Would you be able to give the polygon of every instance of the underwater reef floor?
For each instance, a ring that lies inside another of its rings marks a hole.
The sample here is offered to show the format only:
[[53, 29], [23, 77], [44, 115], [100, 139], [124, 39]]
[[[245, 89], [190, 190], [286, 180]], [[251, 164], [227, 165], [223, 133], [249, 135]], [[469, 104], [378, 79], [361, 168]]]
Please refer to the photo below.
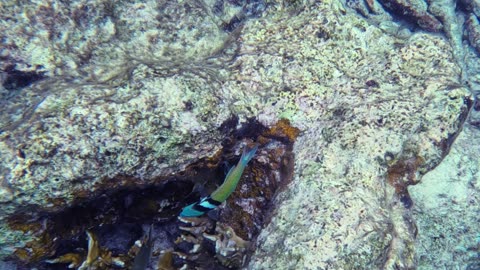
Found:
[[[478, 5], [473, 1], [438, 1], [275, 1], [72, 1], [4, 1], [0, 9], [1, 46], [0, 67], [0, 250], [1, 266], [31, 269], [78, 268], [129, 268], [147, 247], [152, 250], [151, 268], [350, 269], [479, 268], [478, 222], [478, 91], [480, 87], [478, 47]], [[176, 218], [183, 207], [209, 194], [222, 182], [229, 168], [237, 163], [244, 147], [260, 146], [235, 192], [218, 210], [200, 218]]]

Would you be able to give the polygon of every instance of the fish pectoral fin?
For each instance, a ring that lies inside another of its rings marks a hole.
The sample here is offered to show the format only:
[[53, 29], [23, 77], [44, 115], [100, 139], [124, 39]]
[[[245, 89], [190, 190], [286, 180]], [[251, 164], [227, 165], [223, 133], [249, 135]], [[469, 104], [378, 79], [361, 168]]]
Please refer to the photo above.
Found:
[[235, 167], [236, 166], [232, 166], [226, 176], [224, 180], [224, 182], [227, 180], [233, 171]]

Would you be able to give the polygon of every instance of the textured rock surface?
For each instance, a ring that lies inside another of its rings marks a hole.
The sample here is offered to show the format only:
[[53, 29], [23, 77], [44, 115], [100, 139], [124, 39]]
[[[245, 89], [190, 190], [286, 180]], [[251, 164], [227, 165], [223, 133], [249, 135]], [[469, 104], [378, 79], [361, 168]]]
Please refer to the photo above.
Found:
[[[2, 104], [0, 147], [2, 179], [0, 194], [2, 219], [17, 211], [30, 211], [37, 208], [53, 210], [69, 205], [77, 198], [79, 190], [95, 191], [96, 184], [119, 175], [129, 175], [142, 183], [178, 171], [199, 158], [211, 155], [219, 148], [223, 136], [220, 126], [234, 113], [243, 121], [248, 117], [255, 117], [267, 126], [282, 118], [287, 118], [303, 131], [295, 146], [296, 164], [293, 183], [277, 199], [278, 206], [270, 223], [261, 234], [249, 267], [253, 269], [310, 269], [407, 268], [415, 266], [415, 241], [417, 232], [408, 193], [398, 187], [418, 182], [421, 176], [440, 162], [456, 135], [471, 103], [469, 90], [462, 86], [461, 69], [455, 62], [454, 51], [446, 38], [422, 33], [393, 33], [371, 24], [336, 1], [324, 1], [298, 10], [293, 2], [286, 8], [275, 4], [265, 17], [249, 21], [229, 34], [225, 31], [225, 23], [232, 27], [232, 20], [209, 14], [210, 10], [199, 4], [149, 1], [141, 4], [101, 2], [88, 5], [82, 2], [73, 2], [68, 6], [39, 2], [24, 6], [6, 5], [2, 7], [19, 28], [9, 29], [7, 22], [2, 24], [3, 34], [9, 49], [2, 52], [2, 59], [24, 72], [39, 69], [47, 77], [29, 87], [14, 92], [3, 89], [1, 95], [8, 98]], [[11, 231], [3, 221], [0, 243], [1, 255], [5, 255], [35, 236]], [[413, 165], [391, 174], [387, 168], [414, 159]], [[30, 14], [42, 13], [53, 21], [35, 20]]]
[[[249, 265], [253, 269], [292, 268], [311, 269], [348, 269], [409, 268], [415, 265], [414, 243], [416, 231], [409, 207], [411, 202], [406, 198], [396, 196], [394, 188], [386, 182], [388, 166], [402, 159], [418, 158], [422, 160], [421, 165], [413, 169], [414, 181], [419, 181], [421, 174], [439, 163], [446, 150], [439, 147], [458, 130], [458, 123], [466, 114], [469, 93], [467, 89], [459, 87], [460, 69], [455, 65], [452, 50], [446, 39], [417, 33], [405, 40], [386, 35], [381, 30], [350, 14], [342, 15], [342, 9], [334, 10], [333, 2], [324, 4], [295, 18], [279, 19], [270, 23], [259, 21], [253, 27], [265, 29], [260, 34], [253, 35], [252, 41], [245, 35], [243, 39], [246, 52], [266, 51], [266, 53], [249, 57], [246, 53], [242, 62], [254, 67], [258, 88], [277, 87], [278, 83], [284, 83], [287, 100], [273, 101], [271, 111], [280, 111], [306, 132], [295, 144], [296, 160], [295, 178], [291, 188], [279, 197], [279, 207], [270, 224], [261, 234], [256, 253]], [[273, 73], [273, 67], [281, 64], [284, 68], [280, 74]], [[248, 33], [248, 24], [243, 32]]]
[[[219, 106], [230, 98], [219, 93], [225, 73], [223, 68], [205, 58], [216, 54], [226, 44], [227, 34], [219, 30], [212, 17], [203, 17], [202, 27], [195, 27], [204, 11], [197, 5], [164, 4], [160, 7], [153, 1], [142, 4], [102, 1], [95, 3], [73, 2], [69, 4], [38, 1], [16, 5], [12, 3], [3, 5], [2, 33], [5, 41], [2, 53], [5, 65], [15, 65], [16, 69], [27, 72], [30, 67], [40, 66], [46, 78], [29, 88], [10, 90], [2, 88], [1, 138], [0, 145], [1, 164], [0, 213], [1, 220], [13, 212], [43, 209], [53, 210], [65, 207], [83, 195], [88, 197], [102, 184], [117, 176], [126, 175], [146, 184], [150, 179], [183, 170], [185, 166], [207, 155], [211, 155], [221, 147], [219, 143], [223, 136], [219, 127], [233, 112], [226, 106]], [[1, 254], [11, 253], [13, 244], [21, 246], [33, 236], [10, 231], [3, 222]], [[109, 183], [118, 187], [134, 183]], [[11, 74], [3, 74], [6, 81]]]
[[413, 216], [417, 222], [418, 227], [417, 254], [420, 269], [437, 269], [441, 268], [450, 269], [477, 269], [480, 265], [480, 260], [478, 256], [480, 251], [480, 230], [479, 226], [480, 196], [480, 133], [478, 129], [467, 124], [454, 144], [449, 154], [437, 168], [425, 175], [421, 183], [410, 188], [412, 198], [415, 202], [414, 212]]
[[473, 49], [478, 55], [479, 49], [479, 39], [480, 27], [478, 23], [479, 11], [480, 2], [469, 0], [456, 1], [448, 0], [434, 0], [430, 1], [418, 0], [345, 0], [346, 6], [351, 8], [374, 24], [387, 31], [398, 36], [406, 36], [412, 31], [417, 31], [440, 32], [446, 35], [453, 49], [453, 53], [458, 65], [463, 69], [462, 78], [462, 82], [472, 85], [474, 88], [479, 86], [478, 80], [473, 78], [468, 74], [468, 70], [478, 70], [475, 66], [465, 61], [466, 55]]

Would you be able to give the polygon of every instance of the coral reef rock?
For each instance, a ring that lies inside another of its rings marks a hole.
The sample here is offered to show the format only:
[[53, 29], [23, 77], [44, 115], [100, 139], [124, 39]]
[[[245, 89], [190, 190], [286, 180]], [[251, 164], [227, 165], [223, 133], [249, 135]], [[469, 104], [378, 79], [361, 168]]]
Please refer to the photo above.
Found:
[[480, 134], [478, 128], [466, 124], [463, 131], [454, 144], [449, 154], [439, 166], [424, 176], [421, 183], [411, 188], [412, 198], [415, 202], [413, 216], [417, 223], [419, 234], [416, 245], [417, 255], [419, 262], [418, 268], [440, 268], [451, 269], [455, 268], [476, 269], [480, 266], [480, 246], [478, 214], [480, 210], [480, 174], [479, 170], [480, 150]]
[[[175, 236], [164, 233], [177, 225], [176, 217], [182, 207], [199, 198], [201, 187], [209, 192], [222, 182], [222, 162], [234, 162], [243, 144], [262, 144], [234, 195], [221, 207], [216, 229], [196, 233], [216, 249], [217, 260], [225, 267], [259, 269], [412, 269], [418, 265], [417, 255], [436, 261], [417, 241], [429, 241], [423, 233], [437, 233], [426, 221], [432, 215], [443, 222], [442, 213], [434, 213], [431, 201], [422, 197], [426, 189], [418, 188], [411, 197], [409, 185], [422, 184], [424, 175], [441, 164], [459, 134], [473, 104], [471, 89], [479, 85], [478, 71], [467, 71], [465, 67], [480, 67], [478, 59], [462, 42], [462, 24], [456, 19], [453, 2], [438, 10], [444, 1], [374, 1], [202, 1], [5, 1], [0, 7], [1, 50], [0, 99], [0, 258], [8, 261], [0, 265], [23, 264], [31, 268], [48, 269], [45, 262], [87, 246], [84, 237], [91, 228], [97, 233], [102, 249], [128, 251], [133, 240], [142, 236], [130, 226], [154, 224], [159, 228], [153, 257], [167, 268], [179, 265], [178, 250], [172, 251]], [[423, 29], [443, 32], [432, 34], [399, 24], [390, 13], [401, 12]], [[467, 20], [471, 44], [478, 45], [478, 20]], [[188, 246], [184, 258], [213, 252]], [[478, 245], [464, 243], [464, 258], [478, 251]], [[473, 2], [461, 12], [474, 15], [478, 8]], [[185, 242], [196, 245], [191, 232], [184, 228]], [[125, 230], [105, 230], [120, 222]], [[80, 264], [78, 257], [68, 263]], [[474, 126], [468, 132], [479, 132]]]

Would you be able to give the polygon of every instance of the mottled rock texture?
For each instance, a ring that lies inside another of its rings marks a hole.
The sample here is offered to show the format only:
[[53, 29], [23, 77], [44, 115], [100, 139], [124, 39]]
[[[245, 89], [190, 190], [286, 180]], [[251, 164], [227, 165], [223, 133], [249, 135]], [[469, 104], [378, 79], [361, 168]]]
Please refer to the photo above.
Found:
[[1, 161], [0, 217], [1, 225], [0, 253], [3, 257], [36, 236], [13, 231], [6, 225], [5, 218], [14, 213], [35, 214], [38, 209], [53, 211], [66, 207], [81, 195], [86, 196], [96, 191], [97, 184], [115, 180], [126, 174], [137, 183], [117, 182], [117, 186], [140, 184], [181, 170], [199, 158], [213, 155], [219, 148], [224, 135], [221, 128], [231, 115], [238, 115], [241, 123], [253, 116], [268, 127], [284, 117], [303, 131], [295, 144], [295, 166], [292, 183], [278, 196], [270, 224], [260, 234], [248, 269], [405, 269], [415, 267], [417, 227], [407, 186], [418, 183], [426, 172], [437, 166], [447, 153], [472, 105], [470, 91], [462, 82], [462, 71], [450, 43], [445, 37], [423, 33], [395, 34], [371, 23], [337, 1], [323, 1], [313, 4], [286, 1], [283, 5], [272, 0], [270, 9], [236, 25], [234, 8], [215, 16], [211, 8], [215, 3], [192, 1], [148, 1], [141, 3], [101, 1], [96, 3], [80, 1], [58, 2], [34, 2], [2, 5], [3, 59], [10, 69], [15, 63], [15, 70], [40, 73], [44, 76], [30, 86], [13, 90], [2, 89], [0, 149]]
[[345, 0], [345, 5], [367, 19], [370, 23], [374, 24], [387, 31], [398, 36], [407, 36], [411, 31], [418, 32], [416, 31], [438, 32], [443, 34], [448, 38], [449, 42], [453, 49], [453, 53], [458, 65], [462, 68], [462, 82], [471, 85], [472, 88], [478, 88], [480, 84], [478, 79], [475, 75], [477, 69], [476, 64], [473, 64], [468, 61], [468, 54], [475, 52], [478, 56], [479, 50], [480, 27], [478, 23], [480, 5], [479, 1], [473, 0], [463, 0], [459, 1], [447, 0], [431, 0], [431, 1], [419, 0]]
[[477, 269], [480, 265], [480, 229], [479, 225], [480, 199], [480, 134], [477, 128], [469, 125], [465, 125], [463, 132], [459, 135], [449, 154], [437, 168], [425, 175], [421, 183], [410, 189], [415, 204], [413, 216], [417, 222], [418, 232], [416, 247], [419, 269], [433, 269], [437, 268], [454, 269]]
[[[101, 186], [121, 187], [148, 183], [152, 179], [183, 170], [185, 166], [202, 157], [212, 155], [221, 147], [220, 142], [224, 137], [220, 125], [235, 112], [227, 106], [235, 96], [224, 96], [221, 92], [228, 65], [217, 59], [230, 56], [219, 52], [231, 42], [211, 16], [203, 16], [204, 8], [195, 2], [182, 4], [170, 2], [160, 3], [153, 1], [141, 3], [102, 1], [97, 2], [85, 1], [64, 2], [40, 1], [16, 3], [12, 1], [2, 6], [3, 64], [25, 74], [33, 67], [45, 77], [28, 88], [2, 89], [1, 137], [0, 146], [1, 164], [0, 215], [2, 220], [14, 212], [34, 215], [41, 210], [54, 211], [69, 205], [76, 199], [90, 196]], [[21, 246], [33, 236], [15, 232], [7, 233], [3, 223], [2, 255], [11, 253], [13, 244]], [[137, 182], [122, 182], [117, 176], [127, 176]], [[9, 72], [3, 72], [4, 82], [13, 75]]]
[[[468, 89], [460, 86], [460, 68], [455, 64], [451, 47], [445, 38], [418, 33], [405, 40], [388, 35], [354, 15], [336, 10], [333, 2], [322, 4], [294, 18], [280, 18], [274, 22], [258, 21], [251, 26], [264, 29], [261, 34], [253, 34], [251, 39], [243, 37], [246, 52], [267, 51], [254, 56], [245, 55], [243, 62], [253, 66], [254, 77], [259, 89], [271, 87], [275, 89], [280, 82], [286, 86], [283, 95], [291, 98], [272, 103], [271, 113], [280, 111], [306, 132], [295, 144], [296, 161], [295, 178], [289, 190], [279, 196], [277, 209], [272, 220], [259, 237], [257, 250], [248, 267], [254, 269], [289, 268], [313, 269], [317, 267], [333, 269], [383, 268], [388, 269], [414, 267], [416, 227], [411, 214], [411, 201], [401, 184], [412, 184], [420, 180], [421, 175], [438, 164], [446, 153], [449, 143], [465, 118], [471, 102]], [[416, 161], [403, 166], [401, 170], [389, 172], [388, 168], [412, 159]], [[278, 65], [285, 67], [280, 74], [273, 73], [272, 68]]]

